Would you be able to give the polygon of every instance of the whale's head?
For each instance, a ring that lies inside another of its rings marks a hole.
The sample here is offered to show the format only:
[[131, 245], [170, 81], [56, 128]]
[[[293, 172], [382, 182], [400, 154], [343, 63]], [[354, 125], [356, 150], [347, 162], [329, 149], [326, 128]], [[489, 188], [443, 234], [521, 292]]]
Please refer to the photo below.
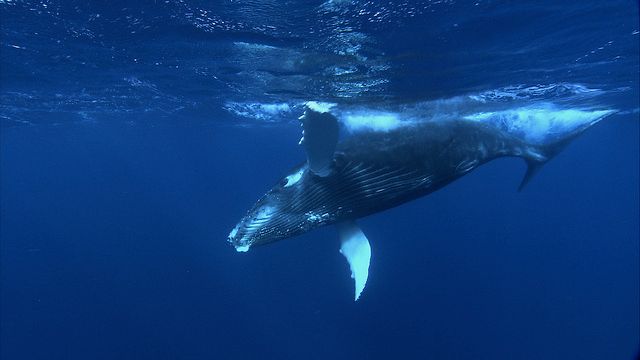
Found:
[[337, 221], [342, 210], [336, 206], [329, 206], [328, 201], [332, 199], [329, 182], [336, 180], [334, 171], [336, 166], [335, 151], [338, 141], [339, 121], [324, 108], [315, 103], [307, 103], [304, 115], [299, 118], [303, 127], [303, 137], [300, 142], [307, 154], [307, 162], [295, 168], [268, 192], [255, 204], [230, 233], [228, 239], [238, 252], [246, 252], [251, 247], [265, 244], [304, 233], [314, 228]]
[[233, 229], [228, 236], [228, 241], [240, 252], [246, 252], [251, 247], [262, 245], [299, 234], [309, 230], [309, 224], [300, 200], [304, 197], [303, 184], [307, 168], [305, 164], [294, 169], [291, 174], [283, 178], [254, 205]]

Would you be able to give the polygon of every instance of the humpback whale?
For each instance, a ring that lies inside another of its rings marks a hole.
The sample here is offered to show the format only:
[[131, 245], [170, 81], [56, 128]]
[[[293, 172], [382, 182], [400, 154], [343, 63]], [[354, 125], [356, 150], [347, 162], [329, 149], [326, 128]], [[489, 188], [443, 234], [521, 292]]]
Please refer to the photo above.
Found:
[[306, 152], [307, 161], [297, 166], [261, 198], [257, 202], [231, 231], [227, 240], [240, 252], [245, 252], [254, 247], [302, 234], [321, 226], [336, 224], [341, 244], [340, 251], [348, 261], [355, 284], [355, 301], [359, 298], [366, 284], [371, 256], [371, 246], [365, 234], [356, 223], [357, 219], [394, 207], [434, 192], [489, 161], [502, 157], [520, 157], [526, 161], [527, 170], [520, 185], [521, 190], [546, 162], [555, 156], [574, 138], [613, 112], [609, 110], [594, 111], [566, 110], [522, 116], [516, 113], [501, 117], [499, 122], [487, 113], [440, 121], [415, 121], [395, 124], [379, 129], [369, 128], [340, 140], [341, 124], [329, 107], [308, 101], [305, 106], [304, 113], [299, 119], [303, 129], [303, 136], [300, 142]]

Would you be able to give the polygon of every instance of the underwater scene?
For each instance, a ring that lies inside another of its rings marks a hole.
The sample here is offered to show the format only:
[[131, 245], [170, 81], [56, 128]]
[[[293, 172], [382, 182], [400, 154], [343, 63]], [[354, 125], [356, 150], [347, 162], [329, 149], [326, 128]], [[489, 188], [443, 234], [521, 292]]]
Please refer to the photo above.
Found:
[[0, 0], [0, 359], [494, 359], [637, 359], [640, 355], [640, 9], [637, 1], [370, 0], [144, 0], [140, 1]]

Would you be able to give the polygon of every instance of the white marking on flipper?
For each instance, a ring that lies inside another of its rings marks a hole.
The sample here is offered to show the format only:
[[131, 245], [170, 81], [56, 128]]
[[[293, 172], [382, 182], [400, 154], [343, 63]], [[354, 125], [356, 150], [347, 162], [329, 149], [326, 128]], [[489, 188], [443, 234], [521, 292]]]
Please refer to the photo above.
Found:
[[347, 260], [350, 266], [351, 272], [351, 276], [355, 282], [355, 296], [354, 301], [358, 300], [366, 284], [368, 277], [368, 273], [371, 255], [371, 248], [367, 238], [358, 226], [355, 221], [347, 221], [337, 225], [341, 243], [340, 252]]

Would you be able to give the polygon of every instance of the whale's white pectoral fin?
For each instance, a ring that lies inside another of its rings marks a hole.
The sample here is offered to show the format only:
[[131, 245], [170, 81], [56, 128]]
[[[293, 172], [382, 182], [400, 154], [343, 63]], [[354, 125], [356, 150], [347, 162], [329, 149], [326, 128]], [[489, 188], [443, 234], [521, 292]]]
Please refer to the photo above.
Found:
[[300, 117], [303, 128], [303, 136], [300, 142], [304, 147], [306, 151], [309, 168], [314, 174], [321, 176], [326, 176], [330, 173], [335, 149], [338, 141], [339, 128], [337, 119], [324, 109], [321, 109], [309, 102], [306, 107], [304, 115]]
[[355, 221], [347, 221], [337, 225], [341, 243], [340, 252], [347, 260], [350, 266], [351, 272], [351, 276], [355, 282], [355, 302], [359, 298], [366, 284], [368, 277], [368, 273], [371, 255], [371, 248], [367, 238], [358, 226]]

